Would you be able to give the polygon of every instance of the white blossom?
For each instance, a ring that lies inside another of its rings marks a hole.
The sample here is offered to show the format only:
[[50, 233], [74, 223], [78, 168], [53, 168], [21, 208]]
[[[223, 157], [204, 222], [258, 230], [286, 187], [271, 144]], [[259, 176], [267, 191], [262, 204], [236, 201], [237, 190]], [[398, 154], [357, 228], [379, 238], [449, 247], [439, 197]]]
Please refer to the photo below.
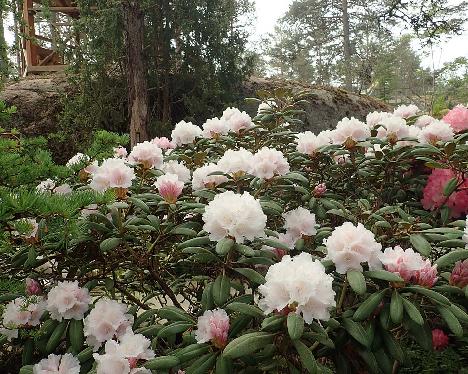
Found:
[[281, 176], [286, 174], [289, 172], [290, 168], [289, 164], [283, 153], [273, 148], [263, 147], [258, 152], [254, 154], [252, 161], [252, 169], [251, 174], [259, 178], [266, 179], [270, 179], [276, 176]]
[[295, 209], [287, 212], [282, 215], [285, 221], [284, 227], [291, 236], [297, 240], [303, 236], [311, 236], [316, 234], [316, 222], [315, 215], [308, 210], [302, 207], [299, 207]]
[[270, 266], [265, 277], [266, 282], [257, 289], [264, 296], [259, 302], [259, 306], [267, 314], [275, 311], [290, 310], [302, 315], [306, 323], [311, 323], [314, 319], [319, 320], [328, 320], [330, 317], [330, 309], [335, 306], [335, 293], [332, 287], [333, 277], [325, 273], [325, 269], [318, 259], [314, 261], [312, 257], [309, 253], [304, 252], [292, 258], [288, 255], [284, 256], [280, 262]]
[[381, 139], [387, 138], [390, 141], [396, 142], [396, 141], [409, 136], [410, 130], [410, 126], [407, 125], [405, 119], [399, 117], [394, 116], [385, 118], [380, 121], [380, 126], [377, 131], [377, 137]]
[[47, 299], [47, 309], [50, 313], [52, 318], [61, 321], [62, 319], [69, 319], [82, 320], [89, 307], [91, 300], [88, 289], [79, 287], [78, 281], [71, 282], [71, 281], [58, 282], [60, 283], [49, 291]]
[[420, 112], [420, 110], [416, 105], [410, 104], [412, 105], [401, 105], [396, 108], [393, 113], [396, 116], [403, 118], [407, 118], [412, 117], [416, 115]]
[[376, 111], [369, 113], [366, 117], [366, 122], [368, 126], [372, 129], [372, 128], [376, 127], [376, 125], [380, 124], [382, 120], [391, 116], [392, 116], [392, 114], [387, 112], [383, 112]]
[[208, 232], [211, 240], [218, 241], [226, 237], [233, 237], [239, 243], [243, 243], [245, 239], [252, 240], [256, 237], [265, 237], [264, 232], [266, 225], [267, 217], [263, 212], [259, 201], [257, 200], [247, 192], [240, 194], [236, 194], [232, 191], [228, 191], [223, 193], [216, 195], [206, 208], [202, 218], [205, 223], [203, 229]]
[[251, 118], [245, 111], [241, 112], [239, 109], [230, 107], [225, 110], [222, 115], [221, 120], [226, 121], [231, 131], [238, 133], [242, 130], [250, 129], [253, 125]]
[[436, 120], [431, 123], [422, 129], [421, 130], [418, 137], [418, 141], [423, 144], [434, 144], [439, 141], [443, 141], [445, 142], [450, 141], [454, 139], [454, 132], [451, 125], [442, 121]]
[[204, 123], [202, 127], [203, 129], [203, 134], [205, 138], [212, 138], [216, 137], [220, 135], [226, 135], [229, 131], [230, 130], [228, 122], [226, 120], [215, 117], [216, 118], [209, 119]]
[[43, 359], [33, 367], [33, 374], [79, 374], [80, 370], [80, 364], [77, 358], [70, 354], [71, 353], [67, 353], [62, 356], [51, 354], [45, 359]]
[[84, 320], [84, 333], [88, 345], [93, 346], [95, 351], [100, 347], [102, 343], [115, 337], [119, 338], [125, 334], [128, 327], [130, 327], [133, 323], [133, 316], [126, 313], [129, 307], [114, 300], [106, 299], [100, 299], [95, 305], [95, 306]]
[[349, 270], [363, 271], [361, 263], [367, 263], [371, 269], [376, 269], [381, 265], [378, 257], [381, 252], [382, 245], [377, 243], [373, 233], [365, 228], [360, 222], [356, 227], [350, 222], [346, 222], [342, 225], [335, 228], [330, 237], [324, 240], [327, 250], [327, 258], [333, 261], [336, 267], [336, 271], [341, 274], [345, 274]]
[[36, 188], [37, 191], [40, 192], [48, 192], [52, 191], [55, 187], [56, 186], [55, 182], [51, 179], [49, 178], [39, 183], [39, 184]]
[[189, 169], [181, 162], [179, 162], [175, 160], [171, 160], [164, 163], [161, 168], [162, 171], [167, 174], [173, 174], [177, 175], [179, 180], [185, 183], [189, 182], [191, 179], [191, 174]]
[[202, 129], [190, 122], [180, 121], [182, 122], [177, 123], [171, 134], [172, 142], [177, 146], [193, 143], [197, 137], [202, 137], [203, 135]]
[[110, 188], [129, 188], [132, 184], [133, 179], [136, 177], [133, 169], [125, 164], [124, 160], [115, 158], [111, 158], [103, 161], [102, 165], [97, 169], [93, 176], [90, 186], [93, 189], [102, 192]]
[[72, 157], [66, 164], [67, 167], [72, 167], [76, 165], [90, 161], [90, 157], [82, 153], [78, 153]]
[[211, 163], [196, 169], [193, 173], [192, 182], [192, 188], [194, 191], [202, 189], [209, 187], [214, 187], [218, 185], [227, 181], [227, 177], [223, 175], [209, 175], [212, 173], [218, 172], [222, 172], [221, 168], [217, 164]]
[[356, 142], [362, 141], [368, 138], [371, 134], [369, 126], [365, 123], [364, 123], [353, 117], [349, 118], [344, 118], [338, 122], [337, 127], [331, 131], [331, 137], [333, 144], [343, 144], [350, 140]]
[[309, 155], [314, 155], [320, 147], [330, 144], [330, 139], [328, 133], [320, 133], [316, 135], [310, 131], [305, 131], [307, 132], [297, 134], [296, 137], [297, 151]]
[[163, 161], [163, 157], [162, 150], [157, 145], [152, 142], [145, 141], [134, 146], [128, 158], [130, 163], [142, 165], [142, 167], [146, 169], [155, 168], [161, 168]]
[[253, 159], [253, 154], [249, 151], [245, 150], [243, 147], [238, 150], [227, 150], [218, 162], [217, 164], [222, 171], [227, 174], [246, 173], [250, 173], [252, 169]]

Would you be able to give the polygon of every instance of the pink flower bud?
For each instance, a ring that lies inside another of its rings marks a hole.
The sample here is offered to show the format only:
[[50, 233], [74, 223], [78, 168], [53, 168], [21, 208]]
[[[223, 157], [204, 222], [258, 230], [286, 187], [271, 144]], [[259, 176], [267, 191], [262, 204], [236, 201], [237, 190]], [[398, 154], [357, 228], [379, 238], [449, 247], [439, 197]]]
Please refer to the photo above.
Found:
[[442, 330], [438, 329], [434, 329], [433, 331], [432, 329], [432, 341], [433, 349], [436, 350], [442, 350], [448, 346], [449, 340], [448, 336]]
[[320, 197], [324, 195], [327, 190], [326, 185], [325, 183], [321, 183], [317, 185], [316, 185], [313, 192], [315, 197]]
[[449, 281], [451, 285], [456, 286], [462, 288], [468, 285], [468, 259], [463, 260], [465, 261], [457, 261], [452, 271]]
[[161, 176], [156, 180], [155, 185], [157, 188], [159, 193], [167, 202], [172, 204], [176, 202], [178, 197], [182, 192], [184, 185], [184, 183], [179, 180], [177, 175], [173, 174], [166, 174]]
[[25, 280], [26, 286], [26, 294], [30, 296], [35, 295], [39, 295], [42, 291], [40, 284], [35, 280], [31, 278], [26, 278], [26, 282]]

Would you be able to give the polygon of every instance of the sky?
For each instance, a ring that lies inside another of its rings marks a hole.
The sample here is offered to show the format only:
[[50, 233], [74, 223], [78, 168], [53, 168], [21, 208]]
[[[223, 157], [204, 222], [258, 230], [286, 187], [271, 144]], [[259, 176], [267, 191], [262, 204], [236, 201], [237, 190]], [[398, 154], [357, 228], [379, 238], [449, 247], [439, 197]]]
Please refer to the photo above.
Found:
[[[427, 68], [432, 68], [434, 63], [434, 68], [438, 69], [446, 62], [451, 61], [457, 57], [463, 56], [468, 58], [468, 29], [461, 35], [453, 37], [449, 40], [433, 47], [433, 54], [429, 48], [422, 49], [418, 43], [414, 41], [414, 48], [417, 49], [422, 59], [422, 65]], [[255, 0], [257, 20], [255, 28], [256, 32], [255, 39], [267, 33], [272, 32], [277, 21], [287, 10], [293, 0]]]

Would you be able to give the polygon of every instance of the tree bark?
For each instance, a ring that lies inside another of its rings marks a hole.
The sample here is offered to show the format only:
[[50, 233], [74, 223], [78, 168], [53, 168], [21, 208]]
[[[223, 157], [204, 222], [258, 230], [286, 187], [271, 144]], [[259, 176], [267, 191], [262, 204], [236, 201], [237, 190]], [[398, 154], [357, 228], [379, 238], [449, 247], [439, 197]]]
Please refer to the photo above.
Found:
[[8, 47], [5, 38], [4, 19], [3, 21], [4, 13], [4, 9], [2, 9], [3, 4], [0, 4], [0, 80], [8, 75], [9, 68], [8, 51]]
[[345, 84], [345, 88], [350, 91], [352, 90], [352, 79], [351, 56], [350, 29], [349, 23], [348, 4], [348, 0], [342, 0], [342, 15], [343, 37], [343, 58], [344, 64]]
[[144, 47], [144, 15], [141, 9], [139, 0], [124, 0], [123, 5], [124, 31], [127, 63], [126, 69], [128, 92], [128, 108], [130, 119], [130, 138], [132, 147], [138, 143], [149, 139], [148, 128], [149, 119], [147, 69], [143, 51]]

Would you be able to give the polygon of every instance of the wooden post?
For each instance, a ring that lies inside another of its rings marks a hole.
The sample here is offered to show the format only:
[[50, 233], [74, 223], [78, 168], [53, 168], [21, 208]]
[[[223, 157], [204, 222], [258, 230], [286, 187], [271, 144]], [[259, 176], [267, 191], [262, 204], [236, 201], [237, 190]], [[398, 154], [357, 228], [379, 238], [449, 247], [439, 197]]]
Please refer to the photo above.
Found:
[[33, 0], [23, 0], [23, 18], [25, 22], [24, 30], [25, 38], [24, 45], [26, 65], [25, 69], [24, 74], [27, 74], [28, 68], [34, 65], [36, 61], [35, 50], [31, 39], [35, 37], [34, 15], [32, 11], [29, 10], [33, 8]]

